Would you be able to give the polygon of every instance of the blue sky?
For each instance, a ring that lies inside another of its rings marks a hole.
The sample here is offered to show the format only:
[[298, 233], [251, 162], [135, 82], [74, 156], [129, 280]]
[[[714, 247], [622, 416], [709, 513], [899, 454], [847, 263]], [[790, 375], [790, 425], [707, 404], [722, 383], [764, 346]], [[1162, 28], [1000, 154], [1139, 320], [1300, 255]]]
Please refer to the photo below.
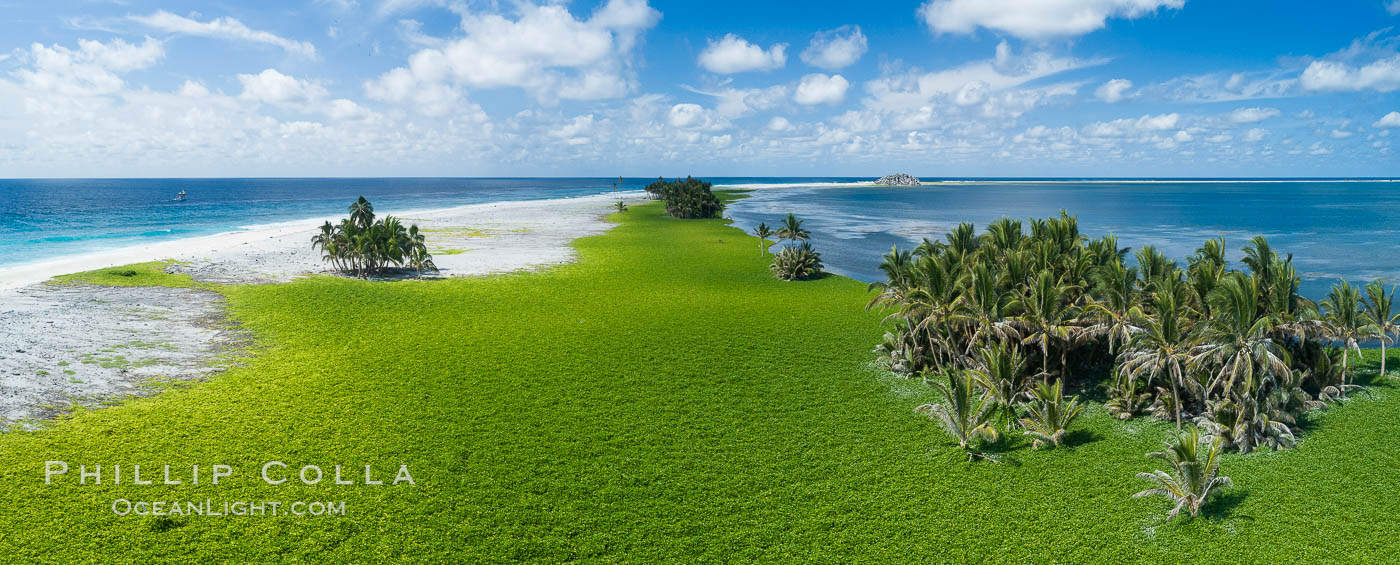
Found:
[[551, 3], [436, 0], [319, 0], [275, 2], [0, 2], [0, 177], [139, 176], [760, 176], [867, 176], [902, 170], [925, 176], [1400, 176], [1392, 136], [1400, 131], [1400, 0], [1352, 0], [1341, 2], [1154, 0], [930, 0], [923, 2], [676, 2], [632, 0]]

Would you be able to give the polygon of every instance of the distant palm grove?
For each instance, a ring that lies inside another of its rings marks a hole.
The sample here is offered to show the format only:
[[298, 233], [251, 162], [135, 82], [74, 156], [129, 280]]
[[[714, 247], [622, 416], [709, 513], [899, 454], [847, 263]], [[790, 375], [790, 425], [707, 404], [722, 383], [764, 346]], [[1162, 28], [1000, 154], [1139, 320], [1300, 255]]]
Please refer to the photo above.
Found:
[[[970, 438], [995, 442], [997, 421], [1048, 442], [1057, 430], [1031, 426], [1015, 415], [1054, 400], [1044, 397], [1057, 391], [1031, 388], [1036, 381], [1075, 383], [1078, 390], [1106, 390], [1106, 408], [1122, 420], [1146, 414], [1202, 430], [1202, 456], [1211, 462], [1187, 469], [1207, 492], [1216, 483], [1212, 447], [1243, 452], [1291, 447], [1298, 441], [1300, 415], [1359, 390], [1351, 374], [1362, 341], [1378, 340], [1383, 348], [1397, 332], [1392, 295], [1378, 280], [1360, 289], [1340, 280], [1320, 306], [1298, 294], [1300, 280], [1290, 256], [1280, 257], [1261, 236], [1244, 245], [1243, 270], [1229, 268], [1224, 239], [1209, 239], [1181, 266], [1150, 245], [1131, 252], [1110, 235], [1090, 240], [1079, 232], [1076, 218], [1063, 212], [1056, 218], [1030, 220], [1027, 234], [1021, 221], [1002, 218], [978, 235], [972, 224], [962, 223], [941, 241], [925, 240], [912, 250], [891, 249], [880, 266], [888, 280], [870, 285], [876, 294], [868, 306], [889, 312], [890, 329], [875, 350], [891, 371], [943, 381], [947, 404], [920, 410], [940, 415], [943, 424], [964, 446]], [[1193, 503], [1174, 496], [1181, 506], [1195, 512]], [[1196, 442], [1195, 434], [1178, 440]]]
[[427, 249], [424, 236], [415, 224], [406, 227], [396, 218], [390, 215], [376, 221], [372, 203], [361, 196], [348, 207], [349, 216], [336, 224], [327, 221], [320, 228], [320, 232], [312, 237], [312, 245], [322, 251], [323, 260], [333, 265], [336, 270], [357, 276], [366, 276], [383, 273], [390, 267], [407, 267], [421, 276], [425, 271], [431, 272], [438, 271]]
[[718, 218], [725, 206], [713, 192], [711, 183], [688, 177], [684, 180], [668, 181], [661, 177], [643, 188], [651, 198], [663, 200], [666, 211], [672, 217], [686, 219]]

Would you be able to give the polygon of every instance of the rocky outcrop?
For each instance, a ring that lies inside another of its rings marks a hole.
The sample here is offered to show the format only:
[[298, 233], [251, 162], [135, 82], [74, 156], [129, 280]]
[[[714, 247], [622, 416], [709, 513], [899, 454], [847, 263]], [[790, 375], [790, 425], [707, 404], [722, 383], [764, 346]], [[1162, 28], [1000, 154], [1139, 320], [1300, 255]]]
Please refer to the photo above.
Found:
[[877, 180], [874, 184], [890, 186], [920, 186], [921, 182], [918, 178], [903, 173], [899, 173], [885, 176]]

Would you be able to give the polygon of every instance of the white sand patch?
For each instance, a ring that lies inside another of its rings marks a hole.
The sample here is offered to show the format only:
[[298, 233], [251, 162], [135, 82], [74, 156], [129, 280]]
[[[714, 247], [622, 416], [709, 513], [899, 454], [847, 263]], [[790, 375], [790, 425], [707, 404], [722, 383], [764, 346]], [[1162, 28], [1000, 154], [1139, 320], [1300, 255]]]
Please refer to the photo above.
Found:
[[153, 389], [148, 386], [150, 379], [187, 380], [219, 371], [209, 363], [209, 358], [242, 337], [224, 323], [220, 294], [201, 290], [155, 287], [105, 287], [70, 285], [35, 285], [7, 294], [0, 304], [0, 429], [53, 416], [77, 405], [93, 407], [127, 395], [138, 395]]

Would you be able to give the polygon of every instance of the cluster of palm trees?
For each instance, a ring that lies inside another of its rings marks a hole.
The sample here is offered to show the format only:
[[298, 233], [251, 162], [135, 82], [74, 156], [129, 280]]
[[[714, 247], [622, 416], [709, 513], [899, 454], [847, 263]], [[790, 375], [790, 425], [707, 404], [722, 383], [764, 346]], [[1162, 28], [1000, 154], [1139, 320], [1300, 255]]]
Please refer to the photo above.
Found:
[[968, 360], [966, 369], [949, 371], [944, 376], [946, 385], [935, 377], [933, 383], [943, 396], [944, 402], [921, 405], [914, 410], [933, 419], [969, 453], [969, 457], [993, 458], [974, 449], [974, 442], [996, 442], [1000, 439], [999, 425], [1022, 430], [1023, 434], [1031, 437], [1033, 449], [1059, 446], [1066, 439], [1070, 425], [1084, 410], [1077, 396], [1067, 399], [1063, 393], [1063, 380], [1040, 382], [1027, 388], [1024, 376], [1028, 361], [1018, 347], [1004, 342], [994, 342], [979, 347]]
[[1029, 220], [1029, 234], [1021, 221], [1004, 218], [993, 223], [979, 236], [971, 224], [961, 224], [942, 241], [925, 240], [911, 251], [892, 249], [880, 265], [888, 280], [870, 285], [875, 295], [868, 307], [887, 310], [890, 328], [876, 351], [893, 371], [909, 375], [989, 374], [972, 380], [987, 398], [999, 401], [1004, 420], [1016, 413], [1012, 399], [1035, 397], [1031, 383], [1078, 380], [1086, 388], [1107, 377], [1107, 408], [1122, 419], [1145, 414], [1198, 425], [1226, 448], [1247, 452], [1260, 447], [1290, 447], [1296, 440], [1298, 415], [1355, 391], [1353, 358], [1363, 341], [1379, 340], [1383, 346], [1396, 335], [1398, 314], [1392, 313], [1393, 292], [1375, 280], [1362, 291], [1342, 280], [1319, 306], [1298, 294], [1300, 281], [1290, 256], [1280, 257], [1263, 237], [1254, 237], [1244, 249], [1243, 270], [1230, 270], [1223, 238], [1208, 240], [1181, 266], [1150, 245], [1132, 254], [1111, 235], [1092, 240], [1080, 234], [1076, 218], [1062, 211], [1059, 217]]
[[780, 241], [790, 242], [776, 253], [769, 270], [779, 279], [789, 281], [810, 279], [821, 275], [823, 267], [820, 256], [810, 244], [811, 233], [804, 228], [802, 220], [789, 213], [776, 231], [765, 223], [761, 223], [752, 231], [760, 240], [760, 253], [765, 253], [768, 247], [767, 238], [776, 236]]
[[711, 183], [687, 176], [685, 180], [666, 181], [663, 177], [645, 186], [644, 189], [652, 199], [662, 199], [667, 213], [674, 218], [689, 219], [719, 218], [726, 205], [712, 191]]
[[361, 195], [357, 201], [348, 207], [349, 216], [335, 225], [328, 221], [320, 227], [320, 232], [312, 237], [312, 246], [321, 250], [324, 261], [332, 264], [336, 270], [362, 277], [383, 273], [390, 267], [406, 267], [416, 271], [419, 276], [425, 272], [436, 272], [437, 268], [425, 245], [425, 237], [419, 230], [416, 224], [406, 227], [395, 217], [389, 216], [376, 220], [372, 204]]

